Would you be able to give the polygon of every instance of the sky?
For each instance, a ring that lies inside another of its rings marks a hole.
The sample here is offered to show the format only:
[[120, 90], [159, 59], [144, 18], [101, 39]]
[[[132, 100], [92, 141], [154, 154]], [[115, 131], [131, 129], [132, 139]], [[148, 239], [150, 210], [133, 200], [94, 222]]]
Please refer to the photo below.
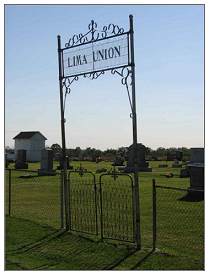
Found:
[[[54, 143], [61, 143], [60, 109], [58, 71], [57, 42], [57, 34], [61, 35], [62, 47], [75, 34], [88, 32], [88, 25], [93, 18], [97, 23], [99, 28], [112, 23], [129, 30], [129, 14], [133, 14], [136, 75], [136, 97], [138, 136], [138, 141], [153, 149], [160, 147], [202, 147], [204, 143], [204, 7], [200, 5], [39, 5], [6, 5], [5, 10], [5, 144], [13, 148], [14, 144], [13, 137], [21, 131], [39, 131], [47, 137], [46, 145], [50, 146]], [[107, 72], [96, 80], [86, 79], [82, 77], [71, 86], [71, 93], [67, 96], [65, 113], [66, 123], [66, 148], [74, 148], [78, 146], [82, 148], [91, 147], [100, 149], [115, 148], [123, 146], [129, 146], [132, 142], [132, 122], [130, 116], [131, 111], [125, 86], [121, 84], [121, 77]]]

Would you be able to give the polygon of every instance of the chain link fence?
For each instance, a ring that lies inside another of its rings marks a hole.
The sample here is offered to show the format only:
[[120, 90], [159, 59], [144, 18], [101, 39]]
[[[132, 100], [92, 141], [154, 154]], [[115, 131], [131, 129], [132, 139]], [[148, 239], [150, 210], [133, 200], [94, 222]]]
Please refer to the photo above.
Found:
[[[134, 218], [133, 195], [133, 181], [131, 176], [123, 174], [103, 174], [98, 180], [93, 172], [87, 172], [72, 171], [68, 173], [68, 181], [67, 196], [64, 196], [63, 174], [61, 173], [51, 176], [38, 176], [38, 171], [26, 170], [17, 170], [7, 169], [5, 176], [6, 204], [5, 211], [7, 215], [17, 218], [28, 220], [41, 225], [47, 225], [56, 229], [63, 228], [69, 224], [69, 230], [91, 235], [94, 240], [96, 236], [102, 239], [116, 240], [122, 242], [127, 242], [134, 246], [135, 243]], [[66, 209], [69, 210], [69, 219], [66, 214]]]
[[167, 253], [171, 255], [180, 255], [182, 258], [189, 257], [190, 261], [194, 261], [198, 262], [200, 266], [204, 267], [204, 192], [202, 191], [191, 190], [178, 188], [162, 186], [157, 184], [153, 180], [153, 246], [161, 252], [165, 254]]
[[[144, 184], [140, 184], [140, 193], [144, 195], [140, 197], [141, 211], [141, 232], [142, 248], [148, 248], [152, 247], [164, 254], [177, 255], [198, 262], [202, 267], [204, 263], [204, 196], [203, 191], [192, 192], [187, 189], [168, 187], [156, 184], [153, 180], [153, 185], [149, 188]], [[111, 175], [102, 175], [99, 185], [93, 174], [89, 174], [81, 176], [76, 173], [69, 177], [71, 185], [69, 189], [70, 215], [70, 229], [76, 231], [82, 231], [101, 236], [105, 239], [110, 239], [134, 242], [133, 199], [133, 190], [132, 180], [123, 175], [115, 178]], [[63, 227], [63, 193], [62, 174], [58, 173], [53, 176], [38, 176], [37, 171], [19, 170], [15, 170], [7, 169], [5, 173], [5, 213], [13, 217], [29, 220], [38, 224], [51, 226], [56, 229]]]
[[61, 205], [62, 207], [61, 198], [61, 173], [57, 173], [53, 176], [38, 176], [38, 171], [26, 170], [15, 170], [7, 169], [5, 172], [5, 213], [10, 216], [23, 219], [30, 220], [39, 224], [46, 225], [50, 226], [57, 229], [61, 227], [62, 218], [61, 215]]

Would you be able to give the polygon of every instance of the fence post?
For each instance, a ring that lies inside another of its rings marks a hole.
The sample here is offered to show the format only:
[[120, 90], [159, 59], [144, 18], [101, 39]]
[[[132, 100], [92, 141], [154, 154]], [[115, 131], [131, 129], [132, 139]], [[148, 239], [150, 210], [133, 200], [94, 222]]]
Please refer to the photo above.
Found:
[[102, 241], [103, 239], [103, 219], [102, 204], [102, 178], [101, 180], [102, 176], [103, 175], [100, 175], [99, 182], [99, 187], [100, 203], [100, 228], [101, 226], [100, 231], [100, 235]]
[[64, 179], [63, 175], [63, 171], [61, 169], [60, 180], [60, 217], [61, 229], [64, 229], [64, 183], [63, 179]]
[[156, 212], [156, 183], [154, 178], [152, 181], [152, 202], [153, 214], [152, 212], [153, 216], [153, 252], [156, 248], [156, 237], [157, 231], [156, 233], [157, 227]]
[[9, 193], [8, 204], [9, 202], [8, 209], [8, 214], [10, 217], [11, 213], [11, 169], [9, 169]]

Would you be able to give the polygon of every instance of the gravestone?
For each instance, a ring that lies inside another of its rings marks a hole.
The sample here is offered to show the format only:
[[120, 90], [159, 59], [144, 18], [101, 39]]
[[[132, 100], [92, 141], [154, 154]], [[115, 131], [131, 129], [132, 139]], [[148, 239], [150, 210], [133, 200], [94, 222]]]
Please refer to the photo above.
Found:
[[15, 169], [28, 169], [28, 164], [26, 162], [26, 155], [27, 151], [22, 149], [21, 150], [17, 150], [15, 165]]
[[166, 153], [167, 157], [167, 161], [174, 161], [176, 159], [176, 155], [175, 152], [168, 152]]
[[183, 152], [179, 150], [178, 150], [176, 151], [175, 152], [175, 156], [176, 160], [181, 161], [182, 161], [183, 156]]
[[116, 157], [112, 165], [113, 166], [124, 166], [124, 161], [125, 161], [123, 157], [119, 156], [116, 156]]
[[41, 158], [40, 169], [38, 170], [38, 174], [39, 176], [46, 175], [55, 175], [57, 171], [53, 170], [53, 153], [52, 149], [43, 149], [41, 152]]
[[180, 170], [180, 178], [185, 178], [190, 176], [188, 167], [186, 167]]
[[[149, 168], [149, 164], [145, 159], [145, 147], [143, 144], [139, 143], [137, 145], [137, 171], [150, 172], [152, 171], [152, 168]], [[129, 173], [134, 172], [134, 158], [133, 143], [128, 149], [128, 158], [127, 165], [124, 169], [124, 173], [125, 172]]]
[[193, 163], [204, 163], [204, 148], [191, 148], [191, 158], [190, 162]]
[[204, 148], [191, 148], [191, 160], [189, 164], [187, 166], [189, 170], [190, 178], [190, 188], [188, 189], [197, 190], [204, 190]]
[[175, 151], [167, 152], [167, 161], [176, 161], [174, 160], [182, 161], [183, 156], [183, 152], [179, 150], [177, 150]]
[[176, 158], [172, 164], [172, 168], [181, 168], [182, 167], [182, 163], [181, 165], [177, 159]]
[[[59, 160], [59, 164], [61, 165], [57, 166], [57, 170], [61, 170], [64, 169], [63, 163], [63, 159], [61, 157]], [[70, 166], [70, 161], [68, 156], [66, 156], [67, 169], [73, 169], [73, 166]]]

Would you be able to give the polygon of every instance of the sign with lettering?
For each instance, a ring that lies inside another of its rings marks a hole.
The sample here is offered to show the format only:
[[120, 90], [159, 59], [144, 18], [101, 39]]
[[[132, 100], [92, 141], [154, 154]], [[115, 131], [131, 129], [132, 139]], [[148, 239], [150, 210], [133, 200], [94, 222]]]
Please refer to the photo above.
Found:
[[[103, 75], [107, 72], [120, 78], [122, 84], [126, 89], [131, 109], [131, 114], [133, 134], [133, 163], [137, 163], [137, 120], [136, 107], [135, 84], [134, 40], [133, 16], [129, 14], [129, 28], [126, 32], [124, 28], [112, 23], [106, 25], [100, 26], [92, 19], [85, 33], [80, 32], [72, 35], [64, 45], [64, 47], [61, 46], [61, 39], [60, 35], [57, 36], [58, 48], [59, 79], [60, 97], [61, 121], [62, 145], [63, 177], [63, 184], [64, 188], [63, 199], [65, 202], [69, 195], [66, 191], [67, 181], [67, 170], [65, 132], [65, 111], [67, 95], [71, 93], [71, 85], [83, 78], [96, 79]], [[127, 241], [133, 242], [139, 250], [141, 246], [140, 221], [138, 218], [140, 215], [139, 207], [138, 172], [135, 166], [131, 171], [134, 175], [131, 185], [134, 186], [133, 191], [133, 200], [131, 203], [133, 207], [132, 219], [134, 223], [133, 232], [137, 232]], [[65, 215], [65, 225], [62, 221], [62, 227], [67, 229], [71, 228], [72, 222], [70, 218], [70, 203], [66, 203], [64, 211]], [[103, 233], [102, 227], [102, 223], [100, 223], [102, 239], [108, 238]], [[113, 170], [112, 176], [116, 179], [118, 176]], [[124, 238], [116, 237], [114, 233], [115, 238], [122, 241]]]
[[77, 47], [68, 48], [63, 51], [63, 77], [67, 77], [91, 73], [91, 72], [107, 70], [120, 67], [129, 65], [129, 55], [128, 36], [129, 35], [125, 34], [118, 37], [113, 37], [106, 40], [98, 41], [93, 42], [88, 44], [80, 45]]

